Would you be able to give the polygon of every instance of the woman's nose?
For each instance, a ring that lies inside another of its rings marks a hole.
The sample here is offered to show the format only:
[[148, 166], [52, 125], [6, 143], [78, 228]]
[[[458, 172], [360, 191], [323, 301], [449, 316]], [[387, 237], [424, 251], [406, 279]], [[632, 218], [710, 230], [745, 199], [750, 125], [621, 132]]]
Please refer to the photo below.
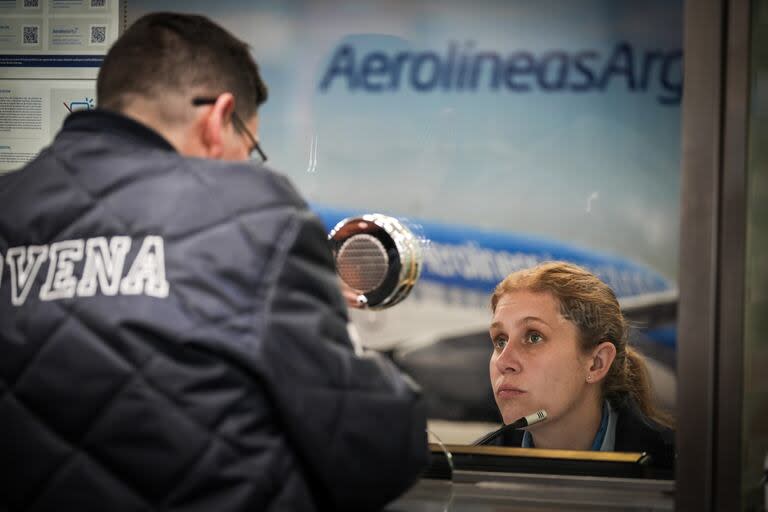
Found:
[[502, 373], [506, 373], [510, 372], [515, 373], [519, 373], [522, 369], [522, 365], [518, 353], [515, 349], [514, 346], [508, 343], [498, 356], [495, 362], [498, 371]]

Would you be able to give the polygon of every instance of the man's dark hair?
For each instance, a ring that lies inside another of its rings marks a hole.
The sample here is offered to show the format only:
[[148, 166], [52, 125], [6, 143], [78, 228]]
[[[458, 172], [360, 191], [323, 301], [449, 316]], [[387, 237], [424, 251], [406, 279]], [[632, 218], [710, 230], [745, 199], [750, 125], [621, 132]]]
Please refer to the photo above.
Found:
[[237, 113], [244, 119], [250, 118], [267, 98], [267, 89], [260, 76], [257, 65], [251, 56], [247, 45], [204, 16], [162, 12], [145, 15], [129, 27], [110, 49], [99, 72], [97, 84], [97, 98], [100, 107], [121, 112], [133, 96], [151, 99], [162, 99], [164, 95], [193, 89], [204, 90], [204, 95], [211, 96], [230, 91], [235, 97]]

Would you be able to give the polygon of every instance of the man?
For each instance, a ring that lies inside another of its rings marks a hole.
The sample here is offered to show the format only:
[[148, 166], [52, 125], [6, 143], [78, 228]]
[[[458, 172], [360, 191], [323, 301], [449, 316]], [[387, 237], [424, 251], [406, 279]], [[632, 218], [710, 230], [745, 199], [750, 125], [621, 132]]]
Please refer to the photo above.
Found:
[[286, 179], [260, 166], [242, 162], [253, 152], [266, 159], [258, 143], [257, 107], [266, 99], [266, 90], [246, 45], [204, 17], [159, 12], [138, 20], [111, 48], [98, 75], [99, 111], [72, 113], [51, 146], [23, 169], [0, 180], [0, 510], [138, 511], [143, 510], [376, 510], [405, 490], [417, 477], [427, 458], [424, 405], [417, 392], [388, 362], [373, 355], [355, 356], [347, 331], [347, 318], [322, 227]]

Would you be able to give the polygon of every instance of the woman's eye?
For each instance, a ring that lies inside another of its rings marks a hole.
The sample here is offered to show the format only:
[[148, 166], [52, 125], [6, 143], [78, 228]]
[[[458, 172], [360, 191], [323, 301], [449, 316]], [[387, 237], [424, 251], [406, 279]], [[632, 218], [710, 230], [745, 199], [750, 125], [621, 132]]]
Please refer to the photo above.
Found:
[[530, 344], [537, 344], [544, 340], [541, 334], [537, 332], [529, 332], [526, 338], [526, 342]]
[[503, 350], [506, 345], [508, 340], [504, 337], [497, 337], [493, 339], [493, 344], [495, 349], [500, 351]]

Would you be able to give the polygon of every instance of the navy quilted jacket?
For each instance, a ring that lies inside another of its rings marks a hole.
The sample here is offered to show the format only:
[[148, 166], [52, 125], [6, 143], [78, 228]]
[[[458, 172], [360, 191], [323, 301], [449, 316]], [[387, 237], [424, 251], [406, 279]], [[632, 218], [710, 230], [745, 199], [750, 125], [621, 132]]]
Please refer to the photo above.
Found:
[[105, 511], [376, 510], [408, 488], [426, 462], [425, 411], [419, 394], [389, 362], [373, 355], [355, 357], [348, 336], [346, 310], [338, 290], [323, 228], [284, 177], [246, 163], [229, 163], [181, 157], [156, 133], [120, 115], [100, 111], [72, 114], [52, 145], [22, 170], [0, 177], [0, 510]]

